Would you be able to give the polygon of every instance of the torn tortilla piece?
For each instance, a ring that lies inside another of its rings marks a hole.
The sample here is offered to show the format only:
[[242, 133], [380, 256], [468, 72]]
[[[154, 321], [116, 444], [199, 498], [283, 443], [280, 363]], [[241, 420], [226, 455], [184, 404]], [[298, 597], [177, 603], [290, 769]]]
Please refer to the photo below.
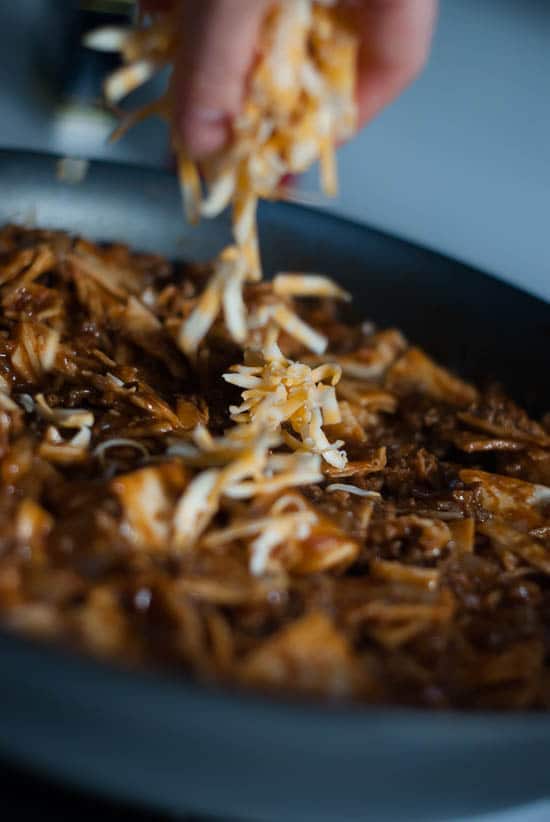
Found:
[[451, 535], [451, 546], [454, 553], [464, 554], [473, 552], [475, 543], [475, 521], [471, 518], [467, 518], [448, 523], [448, 527]]
[[542, 543], [525, 534], [518, 531], [511, 526], [502, 522], [490, 521], [479, 526], [479, 532], [490, 538], [499, 552], [512, 553], [529, 566], [550, 576], [550, 550]]
[[128, 539], [133, 544], [141, 548], [154, 550], [168, 547], [172, 534], [172, 525], [171, 521], [176, 496], [188, 484], [188, 476], [180, 463], [167, 463], [159, 466], [149, 466], [118, 477], [112, 483], [113, 490], [121, 504], [125, 519]]
[[351, 650], [343, 637], [323, 613], [311, 612], [283, 629], [267, 640], [242, 661], [238, 674], [239, 681], [265, 689], [285, 689], [287, 683], [292, 679], [294, 692], [309, 695], [324, 694], [330, 697], [353, 697], [361, 683], [361, 675], [353, 660]]
[[534, 528], [541, 524], [544, 518], [543, 507], [550, 502], [550, 487], [531, 483], [510, 477], [472, 469], [463, 469], [460, 473], [460, 479], [464, 482], [478, 488], [482, 504], [485, 509], [493, 514], [502, 516], [506, 519], [513, 519], [518, 528], [526, 527]]
[[385, 387], [391, 391], [395, 391], [402, 394], [417, 392], [425, 394], [436, 400], [447, 402], [451, 405], [462, 407], [467, 406], [474, 402], [478, 395], [476, 389], [453, 375], [447, 370], [438, 365], [418, 348], [411, 348], [393, 365], [386, 376]]

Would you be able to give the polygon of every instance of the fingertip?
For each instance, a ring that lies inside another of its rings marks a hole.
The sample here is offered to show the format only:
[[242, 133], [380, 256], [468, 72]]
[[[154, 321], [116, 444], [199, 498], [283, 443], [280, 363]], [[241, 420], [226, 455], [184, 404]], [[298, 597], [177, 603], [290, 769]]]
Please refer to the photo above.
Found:
[[363, 127], [399, 96], [413, 81], [416, 73], [407, 66], [398, 68], [371, 69], [360, 75], [357, 92], [358, 115], [359, 127]]
[[187, 2], [182, 5], [182, 33], [181, 46], [176, 64], [173, 85], [179, 136], [192, 159], [202, 159], [222, 148], [231, 136], [231, 124], [241, 108], [245, 90], [246, 78], [253, 62], [260, 25], [269, 2], [265, 0], [201, 0], [201, 3]]
[[180, 133], [183, 144], [192, 159], [199, 160], [221, 149], [227, 141], [229, 133], [229, 124], [227, 114], [222, 110], [198, 106], [184, 111], [180, 117]]
[[391, 102], [409, 85], [413, 82], [425, 66], [428, 57], [437, 11], [437, 0], [375, 0], [361, 5], [357, 25], [361, 35], [361, 45], [359, 57], [357, 98], [360, 126], [369, 121]]

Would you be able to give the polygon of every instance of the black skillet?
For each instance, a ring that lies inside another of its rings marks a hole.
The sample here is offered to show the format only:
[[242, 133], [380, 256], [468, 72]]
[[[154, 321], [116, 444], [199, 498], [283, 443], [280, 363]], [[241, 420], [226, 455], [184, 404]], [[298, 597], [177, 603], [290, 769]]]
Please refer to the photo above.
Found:
[[[245, 820], [374, 820], [384, 822], [443, 820], [512, 806], [550, 795], [550, 715], [459, 714], [380, 709], [341, 709], [283, 703], [212, 689], [160, 675], [127, 672], [0, 633], [0, 756], [30, 765], [60, 779], [101, 793], [173, 811], [192, 811]], [[549, 356], [550, 306], [459, 263], [359, 225], [294, 206], [276, 204], [261, 209], [262, 247], [268, 270], [293, 269], [330, 273], [353, 292], [358, 312], [382, 325], [395, 324], [444, 362], [469, 378], [501, 380], [517, 399], [540, 411], [550, 407]], [[177, 183], [165, 173], [94, 162], [84, 183], [70, 186], [56, 178], [56, 158], [0, 151], [0, 219], [67, 229], [101, 240], [119, 240], [173, 257], [209, 258], [227, 237], [227, 226], [220, 220], [189, 229], [182, 225]]]

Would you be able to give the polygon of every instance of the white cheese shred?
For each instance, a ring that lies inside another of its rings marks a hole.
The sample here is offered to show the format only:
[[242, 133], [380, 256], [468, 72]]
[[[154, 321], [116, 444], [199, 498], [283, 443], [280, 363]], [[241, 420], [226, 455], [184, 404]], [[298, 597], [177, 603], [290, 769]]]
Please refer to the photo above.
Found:
[[338, 491], [345, 492], [366, 498], [381, 499], [381, 494], [375, 491], [363, 489], [352, 484], [342, 483], [334, 483], [327, 486], [325, 490], [328, 492], [334, 492]]

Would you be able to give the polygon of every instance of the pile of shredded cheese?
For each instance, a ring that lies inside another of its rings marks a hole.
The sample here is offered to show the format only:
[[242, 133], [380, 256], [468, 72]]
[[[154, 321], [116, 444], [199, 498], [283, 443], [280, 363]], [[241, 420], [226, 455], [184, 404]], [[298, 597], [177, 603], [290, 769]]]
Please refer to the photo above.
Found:
[[[214, 265], [213, 274], [191, 314], [182, 321], [177, 336], [179, 347], [192, 358], [221, 312], [230, 336], [247, 350], [244, 363], [233, 367], [223, 379], [243, 389], [241, 405], [229, 408], [236, 427], [215, 441], [204, 427], [196, 429], [193, 443], [174, 444], [172, 451], [193, 466], [204, 468], [191, 482], [178, 503], [174, 521], [174, 542], [182, 549], [196, 542], [217, 512], [222, 496], [251, 497], [322, 480], [321, 460], [342, 471], [348, 462], [342, 439], [331, 443], [322, 427], [342, 422], [335, 386], [341, 377], [340, 367], [324, 363], [315, 368], [286, 359], [277, 341], [281, 330], [319, 356], [326, 350], [327, 339], [302, 320], [288, 305], [288, 297], [329, 297], [348, 300], [350, 296], [327, 278], [319, 275], [279, 274], [273, 282], [274, 300], [247, 313], [242, 291], [246, 283], [261, 280], [256, 213], [259, 198], [277, 198], [284, 176], [302, 172], [319, 159], [324, 192], [336, 193], [335, 143], [351, 136], [356, 126], [355, 88], [356, 37], [337, 12], [334, 0], [277, 0], [268, 11], [261, 34], [259, 56], [249, 78], [248, 93], [241, 113], [235, 120], [230, 146], [198, 165], [191, 161], [174, 132], [173, 141], [188, 219], [216, 216], [232, 204], [234, 243], [222, 251]], [[121, 52], [125, 65], [106, 78], [105, 97], [113, 106], [167, 65], [173, 67], [180, 35], [180, 17], [174, 3], [171, 9], [155, 13], [147, 24], [134, 30], [102, 29], [91, 33], [85, 40], [91, 48]], [[290, 534], [308, 536], [312, 511], [286, 513], [273, 510], [262, 520], [240, 528], [239, 532], [257, 536], [252, 544], [251, 571], [264, 572], [271, 550]], [[173, 83], [161, 98], [126, 116], [114, 136], [118, 137], [138, 121], [155, 113], [173, 123]], [[291, 453], [272, 452], [283, 444]]]
[[286, 359], [275, 342], [267, 351], [259, 355], [249, 351], [244, 364], [233, 366], [230, 373], [224, 375], [225, 380], [243, 389], [241, 406], [230, 406], [232, 420], [241, 425], [249, 425], [252, 433], [263, 430], [281, 431], [284, 442], [294, 451], [306, 450], [322, 456], [330, 465], [340, 469], [345, 467], [347, 460], [345, 452], [337, 450], [344, 444], [341, 439], [331, 444], [321, 426], [340, 423], [342, 418], [334, 387], [342, 376], [340, 366], [327, 364], [311, 369], [308, 365]]

